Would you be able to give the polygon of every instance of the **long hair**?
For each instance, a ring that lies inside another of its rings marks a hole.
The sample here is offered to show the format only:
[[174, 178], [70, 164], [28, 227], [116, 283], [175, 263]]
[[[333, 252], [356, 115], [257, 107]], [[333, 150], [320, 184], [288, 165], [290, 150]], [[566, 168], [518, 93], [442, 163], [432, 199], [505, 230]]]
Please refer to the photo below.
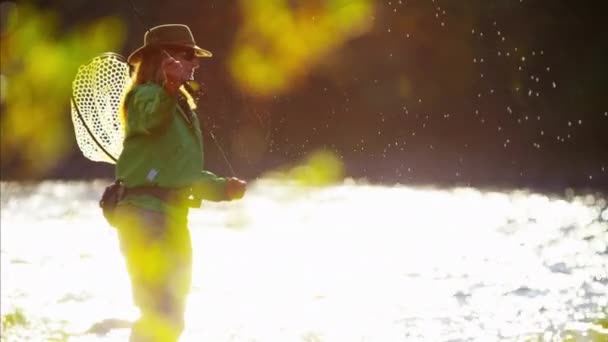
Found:
[[[147, 83], [155, 83], [162, 86], [165, 81], [165, 76], [161, 67], [162, 62], [164, 59], [164, 52], [157, 48], [150, 48], [143, 51], [140, 61], [134, 65], [130, 83], [125, 92], [121, 100], [120, 111], [120, 119], [126, 130], [126, 126], [128, 114], [127, 107], [127, 101], [130, 94], [135, 87]], [[196, 104], [193, 97], [184, 86], [180, 86], [180, 93], [184, 96], [192, 110], [196, 110]]]

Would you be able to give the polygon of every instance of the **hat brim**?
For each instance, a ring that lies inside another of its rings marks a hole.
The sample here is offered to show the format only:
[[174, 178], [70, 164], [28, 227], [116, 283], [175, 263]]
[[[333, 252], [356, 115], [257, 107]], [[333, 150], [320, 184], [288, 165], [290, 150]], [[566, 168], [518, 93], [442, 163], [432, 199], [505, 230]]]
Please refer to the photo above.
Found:
[[200, 58], [205, 57], [212, 57], [212, 53], [210, 51], [203, 49], [198, 46], [194, 45], [172, 44], [164, 44], [160, 45], [146, 45], [141, 47], [136, 50], [128, 57], [127, 61], [130, 65], [138, 62], [141, 60], [141, 56], [144, 51], [152, 48], [156, 48], [160, 49], [165, 48], [190, 48], [194, 50], [195, 56]]

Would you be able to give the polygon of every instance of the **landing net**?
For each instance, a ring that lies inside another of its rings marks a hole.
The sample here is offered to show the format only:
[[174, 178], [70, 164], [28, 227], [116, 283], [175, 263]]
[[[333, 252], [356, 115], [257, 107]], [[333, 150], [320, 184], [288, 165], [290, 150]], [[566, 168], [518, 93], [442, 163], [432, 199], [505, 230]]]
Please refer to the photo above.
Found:
[[84, 156], [90, 160], [114, 164], [122, 150], [124, 131], [118, 114], [122, 96], [130, 81], [129, 68], [124, 57], [114, 53], [106, 53], [94, 58], [89, 64], [81, 66], [78, 71], [72, 85], [73, 92], [72, 96], [71, 113], [77, 143]]

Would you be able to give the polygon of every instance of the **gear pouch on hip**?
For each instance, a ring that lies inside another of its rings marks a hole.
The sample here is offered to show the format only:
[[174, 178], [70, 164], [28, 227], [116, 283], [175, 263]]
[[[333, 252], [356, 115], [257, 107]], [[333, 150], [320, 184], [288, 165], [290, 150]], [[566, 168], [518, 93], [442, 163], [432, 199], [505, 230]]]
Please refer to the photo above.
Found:
[[104, 216], [110, 225], [115, 226], [116, 219], [115, 214], [116, 208], [119, 201], [123, 198], [125, 190], [124, 186], [120, 180], [116, 180], [113, 184], [105, 188], [101, 200], [99, 201], [99, 205], [102, 210]]

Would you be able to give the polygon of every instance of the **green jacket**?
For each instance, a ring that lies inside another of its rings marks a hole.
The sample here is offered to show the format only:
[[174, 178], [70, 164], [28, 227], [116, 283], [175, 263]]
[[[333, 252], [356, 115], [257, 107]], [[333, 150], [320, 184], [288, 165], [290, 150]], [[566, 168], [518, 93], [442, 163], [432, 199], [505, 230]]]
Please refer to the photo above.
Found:
[[[126, 187], [147, 186], [153, 185], [165, 188], [191, 188], [194, 198], [216, 201], [225, 200], [225, 178], [219, 177], [210, 172], [204, 170], [203, 141], [199, 121], [196, 115], [181, 110], [175, 97], [167, 93], [162, 86], [154, 83], [148, 83], [134, 87], [127, 96], [126, 101], [127, 116], [125, 138], [123, 144], [123, 150], [116, 164], [116, 178], [122, 180]], [[135, 205], [143, 208], [160, 211], [167, 209], [167, 204], [159, 199], [148, 195], [128, 195], [121, 202]]]

